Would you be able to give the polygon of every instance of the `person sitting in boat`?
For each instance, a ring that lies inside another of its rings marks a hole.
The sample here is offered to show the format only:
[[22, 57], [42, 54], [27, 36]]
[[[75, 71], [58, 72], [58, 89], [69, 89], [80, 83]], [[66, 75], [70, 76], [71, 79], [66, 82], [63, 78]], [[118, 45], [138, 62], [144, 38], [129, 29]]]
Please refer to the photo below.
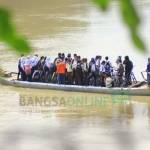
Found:
[[105, 85], [107, 88], [111, 88], [114, 87], [114, 83], [113, 78], [112, 80], [110, 73], [108, 76], [107, 74], [105, 81]]
[[64, 84], [65, 82], [65, 76], [66, 70], [66, 66], [65, 62], [61, 59], [58, 59], [57, 62], [56, 67], [57, 79], [57, 83], [60, 84]]
[[125, 70], [125, 81], [124, 86], [128, 86], [132, 84], [131, 78], [131, 74], [133, 69], [133, 64], [131, 60], [130, 61], [129, 56], [125, 56], [125, 60], [123, 62]]
[[148, 87], [150, 87], [150, 58], [148, 58], [148, 62], [146, 71], [147, 73], [147, 79]]

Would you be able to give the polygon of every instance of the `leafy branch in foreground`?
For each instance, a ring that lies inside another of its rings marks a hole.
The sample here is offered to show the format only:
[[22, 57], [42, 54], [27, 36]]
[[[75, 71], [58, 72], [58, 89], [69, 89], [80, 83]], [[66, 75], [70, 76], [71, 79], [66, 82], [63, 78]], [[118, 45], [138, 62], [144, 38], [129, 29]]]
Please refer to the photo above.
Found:
[[[142, 52], [146, 52], [147, 50], [145, 44], [139, 34], [138, 29], [138, 28], [140, 24], [140, 19], [136, 9], [135, 8], [135, 7], [132, 1], [134, 0], [117, 0], [119, 4], [120, 8], [120, 12], [124, 22], [129, 29], [130, 35], [131, 38], [135, 46]], [[92, 0], [99, 6], [100, 6], [103, 11], [106, 11], [110, 3], [110, 0]]]
[[31, 49], [29, 45], [29, 44], [25, 38], [26, 37], [21, 36], [16, 30], [16, 26], [15, 28], [14, 23], [12, 23], [11, 18], [9, 11], [3, 8], [0, 8], [0, 41], [4, 42], [5, 43], [11, 48], [14, 50], [15, 50], [19, 53], [29, 53]]

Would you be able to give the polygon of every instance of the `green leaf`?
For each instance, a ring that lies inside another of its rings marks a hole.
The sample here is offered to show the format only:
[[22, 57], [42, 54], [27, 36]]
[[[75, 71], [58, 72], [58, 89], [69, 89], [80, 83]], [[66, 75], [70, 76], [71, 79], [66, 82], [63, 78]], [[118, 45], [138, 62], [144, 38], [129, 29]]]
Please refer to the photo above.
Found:
[[103, 11], [105, 11], [108, 7], [110, 0], [92, 0], [99, 6], [100, 6]]
[[7, 9], [1, 8], [0, 9], [0, 39], [1, 41], [6, 43], [11, 49], [12, 47], [14, 51], [15, 50], [20, 53], [29, 53], [31, 49], [27, 41], [24, 37], [19, 35], [16, 30], [16, 26], [15, 28], [14, 23], [12, 23], [11, 18], [9, 11], [5, 10]]
[[140, 37], [138, 33], [138, 28], [140, 24], [140, 19], [132, 1], [133, 0], [119, 0], [120, 2], [120, 9], [121, 13], [124, 23], [128, 26], [131, 36], [133, 42], [136, 47], [143, 52], [146, 52], [146, 48], [145, 44], [141, 38]]
[[[120, 8], [121, 15], [125, 24], [126, 24], [129, 30], [131, 35], [131, 39], [132, 39], [135, 46], [143, 52], [146, 52], [146, 48], [145, 44], [141, 38], [140, 37], [138, 33], [138, 28], [140, 24], [140, 18], [134, 5], [133, 0], [118, 0]], [[97, 5], [101, 7], [101, 9], [105, 11], [108, 7], [110, 0], [93, 0]]]
[[131, 30], [135, 30], [133, 29], [137, 28], [140, 23], [140, 19], [131, 0], [120, 0], [120, 4], [121, 12], [123, 19], [125, 23], [129, 28]]
[[131, 35], [133, 42], [136, 46], [141, 52], [146, 52], [146, 48], [144, 43], [140, 36], [138, 35], [137, 31], [133, 31], [131, 34]]
[[30, 52], [30, 48], [28, 44], [27, 40], [25, 40], [25, 38], [21, 36], [18, 36], [14, 37], [10, 40], [7, 41], [7, 45], [11, 47], [17, 51], [19, 53], [29, 53]]

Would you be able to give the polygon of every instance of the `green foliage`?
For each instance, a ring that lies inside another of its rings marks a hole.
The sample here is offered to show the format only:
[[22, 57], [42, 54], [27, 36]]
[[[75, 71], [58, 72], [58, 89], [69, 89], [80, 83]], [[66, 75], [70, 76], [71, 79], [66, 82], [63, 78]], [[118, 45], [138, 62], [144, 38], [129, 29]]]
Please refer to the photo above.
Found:
[[97, 5], [101, 7], [101, 9], [105, 11], [108, 7], [108, 5], [110, 1], [111, 0], [94, 0], [94, 1]]
[[144, 43], [136, 31], [134, 33], [134, 29], [131, 33], [131, 37], [133, 41], [137, 48], [143, 52], [146, 52], [146, 48]]
[[[131, 36], [131, 38], [134, 44], [141, 52], [145, 52], [147, 51], [146, 48], [145, 44], [142, 39], [139, 35], [138, 30], [138, 28], [140, 24], [140, 19], [138, 14], [132, 1], [133, 0], [118, 0], [120, 8], [121, 15], [123, 19], [124, 22], [128, 28]], [[109, 4], [109, 0], [93, 0], [95, 3], [99, 5], [102, 9], [102, 10], [106, 10], [107, 9]]]
[[131, 31], [138, 27], [139, 23], [140, 23], [140, 19], [136, 12], [136, 11], [131, 1], [132, 0], [120, 0], [120, 10], [124, 21], [128, 26]]
[[17, 33], [16, 28], [14, 25], [14, 23], [12, 23], [10, 14], [6, 9], [2, 8], [0, 8], [0, 41], [5, 42], [8, 46], [14, 50], [15, 50], [19, 53], [26, 53], [30, 52], [31, 49], [26, 39], [22, 36]]

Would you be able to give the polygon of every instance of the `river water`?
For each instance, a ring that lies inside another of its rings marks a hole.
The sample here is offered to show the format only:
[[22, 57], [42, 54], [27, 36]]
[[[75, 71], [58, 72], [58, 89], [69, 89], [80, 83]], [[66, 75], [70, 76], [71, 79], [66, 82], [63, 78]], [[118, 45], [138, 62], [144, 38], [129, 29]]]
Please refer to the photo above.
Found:
[[[0, 85], [0, 150], [19, 150], [34, 149], [39, 150], [43, 149], [70, 150], [89, 150], [93, 149], [118, 150], [130, 149], [135, 150], [146, 150], [150, 149], [150, 104], [149, 97], [122, 96], [79, 93], [28, 89], [8, 87]], [[9, 8], [12, 12], [14, 21], [20, 32], [27, 36], [32, 45], [34, 50], [32, 53], [37, 53], [40, 55], [48, 55], [52, 57], [56, 56], [58, 52], [73, 53], [78, 53], [82, 56], [90, 58], [98, 54], [104, 56], [108, 55], [113, 62], [118, 55], [129, 55], [134, 63], [134, 70], [138, 80], [142, 79], [139, 71], [145, 70], [148, 54], [144, 55], [136, 51], [130, 40], [126, 27], [121, 22], [117, 4], [113, 3], [107, 13], [100, 12], [92, 3], [86, 0], [36, 0], [1, 0], [0, 4]], [[150, 2], [147, 0], [141, 1], [135, 1], [140, 11], [142, 18], [142, 22], [140, 30], [142, 36], [146, 42], [148, 47], [150, 42]], [[0, 64], [5, 70], [12, 71], [17, 71], [17, 60], [19, 56], [10, 51], [6, 51], [7, 48], [2, 44], [0, 44]]]

